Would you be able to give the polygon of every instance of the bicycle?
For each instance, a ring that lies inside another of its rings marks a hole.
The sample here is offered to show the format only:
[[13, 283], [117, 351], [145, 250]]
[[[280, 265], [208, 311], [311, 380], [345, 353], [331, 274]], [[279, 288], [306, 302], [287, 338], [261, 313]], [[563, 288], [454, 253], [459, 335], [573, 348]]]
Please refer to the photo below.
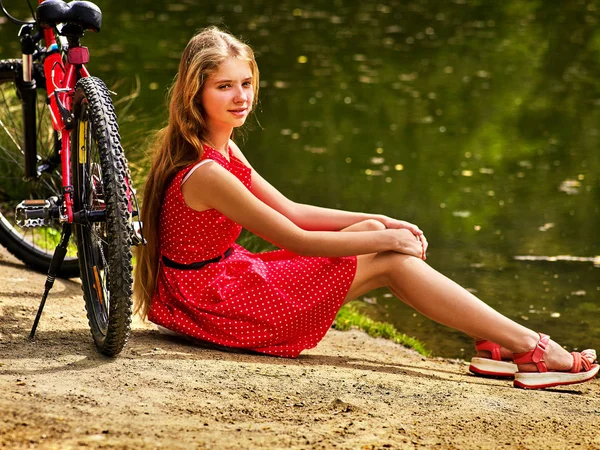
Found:
[[[132, 299], [132, 245], [144, 244], [137, 199], [121, 142], [110, 92], [102, 80], [91, 76], [85, 66], [89, 61], [89, 51], [79, 43], [86, 30], [99, 32], [103, 16], [99, 7], [88, 1], [39, 0], [36, 11], [29, 5], [34, 21], [22, 21], [11, 16], [0, 1], [2, 10], [9, 20], [21, 26], [19, 35], [23, 60], [0, 60], [0, 207], [0, 243], [25, 264], [39, 271], [48, 271], [44, 292], [30, 335], [34, 337], [47, 297], [56, 277], [80, 277], [88, 320], [94, 342], [101, 353], [112, 357], [121, 351], [130, 335]], [[73, 230], [75, 235], [75, 245], [69, 244]]]

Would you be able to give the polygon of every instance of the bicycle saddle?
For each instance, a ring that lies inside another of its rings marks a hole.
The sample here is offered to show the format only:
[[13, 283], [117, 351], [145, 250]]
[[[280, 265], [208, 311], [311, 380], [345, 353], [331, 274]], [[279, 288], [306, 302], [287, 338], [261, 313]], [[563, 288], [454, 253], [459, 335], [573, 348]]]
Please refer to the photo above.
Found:
[[99, 32], [102, 24], [102, 13], [99, 7], [93, 3], [88, 1], [74, 1], [67, 3], [62, 0], [45, 0], [39, 6], [36, 13], [37, 19], [40, 24], [44, 26], [54, 27], [57, 23], [70, 23], [78, 25], [84, 30], [90, 30], [95, 32]]

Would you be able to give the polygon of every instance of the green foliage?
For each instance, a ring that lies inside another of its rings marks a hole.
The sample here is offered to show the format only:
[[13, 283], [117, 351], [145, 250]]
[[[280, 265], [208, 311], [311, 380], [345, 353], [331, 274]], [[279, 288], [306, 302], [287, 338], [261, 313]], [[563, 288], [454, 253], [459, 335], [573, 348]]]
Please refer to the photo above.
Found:
[[430, 351], [426, 349], [425, 345], [414, 337], [410, 337], [405, 334], [398, 331], [395, 327], [388, 323], [375, 321], [360, 313], [355, 305], [345, 305], [339, 310], [334, 323], [334, 328], [342, 331], [346, 331], [352, 328], [357, 328], [365, 332], [372, 337], [380, 337], [391, 340], [399, 344], [412, 349], [426, 356], [430, 356]]

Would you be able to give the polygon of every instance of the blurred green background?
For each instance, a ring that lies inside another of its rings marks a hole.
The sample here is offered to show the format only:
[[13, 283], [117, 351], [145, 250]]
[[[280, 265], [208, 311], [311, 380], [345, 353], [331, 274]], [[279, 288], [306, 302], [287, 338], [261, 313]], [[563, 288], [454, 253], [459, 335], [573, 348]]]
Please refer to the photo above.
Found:
[[[176, 72], [181, 51], [196, 30], [215, 23], [249, 43], [255, 49], [261, 73], [260, 105], [243, 133], [236, 138], [255, 168], [292, 200], [323, 206], [384, 214], [416, 223], [425, 231], [430, 243], [428, 262], [507, 315], [535, 329], [543, 330], [569, 347], [600, 345], [600, 170], [599, 135], [600, 113], [600, 40], [598, 3], [594, 1], [523, 0], [381, 1], [265, 1], [175, 2], [98, 0], [104, 15], [102, 31], [83, 38], [93, 57], [88, 68], [116, 91], [123, 141], [140, 188], [148, 165], [146, 136], [166, 122], [166, 92]], [[373, 319], [389, 321], [402, 331], [423, 340], [436, 355], [467, 357], [472, 354], [472, 342], [461, 334], [435, 324], [392, 298], [384, 289], [362, 298], [364, 309]], [[0, 19], [0, 58], [19, 57], [17, 26]], [[5, 5], [13, 15], [24, 18], [29, 12], [24, 1], [6, 0]]]

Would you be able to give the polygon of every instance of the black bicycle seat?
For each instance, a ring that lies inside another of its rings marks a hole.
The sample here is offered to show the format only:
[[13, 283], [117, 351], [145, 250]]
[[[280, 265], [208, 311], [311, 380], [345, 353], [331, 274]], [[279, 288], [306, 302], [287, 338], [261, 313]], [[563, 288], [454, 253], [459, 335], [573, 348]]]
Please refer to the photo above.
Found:
[[102, 24], [102, 13], [99, 7], [93, 3], [88, 1], [74, 1], [67, 3], [62, 0], [45, 0], [38, 6], [36, 14], [38, 22], [43, 26], [53, 27], [60, 23], [70, 23], [78, 25], [84, 30], [90, 30], [95, 32], [99, 32]]

